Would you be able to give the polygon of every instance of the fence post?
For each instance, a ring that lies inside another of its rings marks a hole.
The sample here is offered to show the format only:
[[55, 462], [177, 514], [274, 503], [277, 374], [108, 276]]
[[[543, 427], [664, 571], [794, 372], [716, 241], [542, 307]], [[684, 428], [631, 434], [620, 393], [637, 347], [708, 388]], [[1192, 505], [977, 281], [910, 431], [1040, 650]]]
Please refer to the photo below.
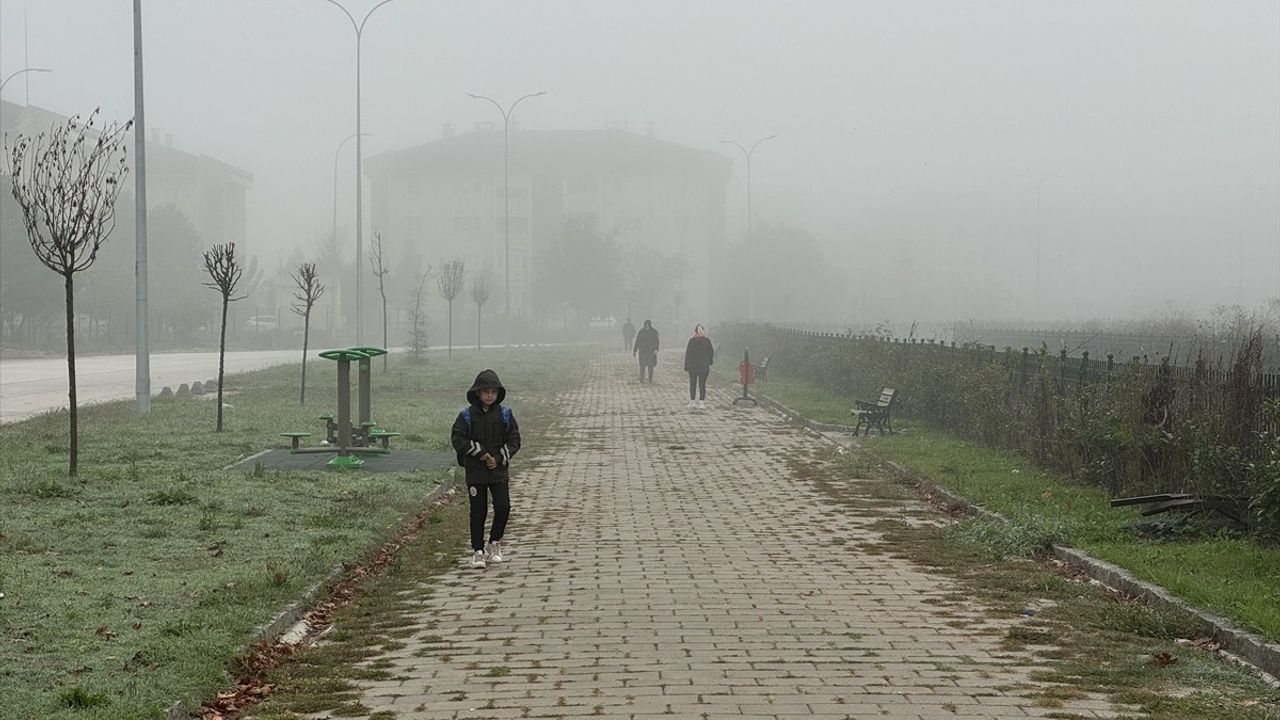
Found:
[[1061, 388], [1065, 391], [1066, 385], [1066, 378], [1067, 358], [1068, 350], [1064, 347], [1060, 349], [1059, 357], [1060, 363], [1059, 371], [1060, 383]]
[[1089, 367], [1089, 352], [1087, 349], [1082, 351], [1079, 379], [1079, 385], [1082, 389], [1087, 384]]
[[1107, 380], [1110, 381], [1114, 368], [1114, 354], [1109, 352], [1106, 355], [1107, 362], [1106, 366], [1106, 370]]
[[1029, 358], [1029, 348], [1024, 346], [1021, 356], [1019, 368], [1020, 374], [1020, 387], [1025, 385], [1028, 370]]

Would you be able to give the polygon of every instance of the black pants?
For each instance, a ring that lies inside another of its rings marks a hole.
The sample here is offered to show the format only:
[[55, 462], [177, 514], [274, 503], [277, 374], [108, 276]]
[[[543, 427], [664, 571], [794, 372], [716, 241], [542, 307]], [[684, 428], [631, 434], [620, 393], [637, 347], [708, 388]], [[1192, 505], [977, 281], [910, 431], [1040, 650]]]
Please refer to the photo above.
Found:
[[628, 337], [624, 336], [624, 342], [625, 348], [627, 352], [631, 352], [633, 347], [633, 337]]
[[484, 529], [488, 507], [488, 495], [492, 495], [494, 510], [494, 517], [489, 537], [490, 542], [500, 541], [503, 537], [510, 513], [509, 487], [506, 483], [488, 485], [472, 485], [468, 487], [470, 506], [470, 537], [472, 550], [485, 550]]
[[[691, 400], [697, 399], [706, 400], [706, 383], [709, 373], [709, 368], [696, 370], [689, 370], [690, 388], [689, 392]], [[694, 398], [696, 390], [698, 397]]]
[[648, 374], [648, 381], [652, 384], [654, 365], [645, 365], [645, 359], [640, 359], [640, 379], [643, 383], [644, 379], [645, 381], [646, 369]]

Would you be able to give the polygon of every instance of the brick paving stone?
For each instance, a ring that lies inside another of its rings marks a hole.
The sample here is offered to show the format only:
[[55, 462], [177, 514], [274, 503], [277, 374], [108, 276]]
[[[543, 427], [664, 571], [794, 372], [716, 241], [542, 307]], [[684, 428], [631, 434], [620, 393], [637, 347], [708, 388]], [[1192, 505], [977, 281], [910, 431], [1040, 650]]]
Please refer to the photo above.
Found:
[[[385, 657], [395, 681], [366, 684], [365, 705], [408, 719], [613, 717], [634, 720], [682, 718], [871, 718], [999, 720], [1076, 712], [1085, 717], [1112, 717], [1111, 704], [1092, 696], [1049, 711], [1005, 687], [1037, 687], [1028, 675], [1044, 661], [996, 646], [1009, 621], [990, 619], [978, 603], [954, 600], [959, 586], [897, 557], [858, 552], [880, 538], [870, 527], [885, 516], [918, 515], [923, 506], [914, 500], [865, 512], [833, 505], [808, 484], [792, 479], [788, 458], [810, 458], [822, 442], [762, 409], [732, 407], [736, 389], [713, 388], [705, 412], [686, 409], [684, 377], [663, 377], [657, 385], [636, 385], [630, 362], [602, 356], [590, 365], [583, 385], [559, 399], [564, 416], [548, 447], [530, 447], [514, 462], [509, 562], [480, 572], [463, 567], [466, 539], [458, 537], [459, 567], [420, 589], [419, 640]], [[520, 468], [534, 454], [542, 459], [534, 469]]]

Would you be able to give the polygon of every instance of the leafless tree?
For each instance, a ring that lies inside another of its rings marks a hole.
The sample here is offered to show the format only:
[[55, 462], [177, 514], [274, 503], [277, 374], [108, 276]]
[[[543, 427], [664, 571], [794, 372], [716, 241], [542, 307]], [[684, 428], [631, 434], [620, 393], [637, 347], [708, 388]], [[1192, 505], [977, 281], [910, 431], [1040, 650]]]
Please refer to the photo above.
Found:
[[477, 308], [477, 351], [481, 351], [482, 308], [489, 298], [490, 292], [488, 285], [487, 276], [482, 274], [473, 276], [471, 286], [471, 298]]
[[37, 258], [47, 267], [64, 277], [69, 409], [69, 476], [77, 475], [78, 453], [78, 426], [75, 348], [74, 274], [90, 268], [115, 225], [115, 203], [127, 174], [125, 141], [133, 122], [113, 123], [100, 130], [95, 127], [98, 113], [96, 109], [84, 123], [76, 116], [33, 137], [19, 133], [8, 150], [13, 195], [21, 209], [30, 244]]
[[203, 253], [205, 270], [212, 279], [204, 285], [218, 291], [222, 299], [217, 396], [217, 412], [216, 431], [221, 432], [223, 428], [223, 405], [224, 367], [228, 304], [243, 299], [246, 295], [234, 296], [244, 271], [242, 264], [235, 254], [235, 243], [215, 244]]
[[[377, 279], [382, 305], [382, 347], [389, 350], [388, 346], [387, 319], [387, 301], [384, 278], [390, 272], [390, 268], [385, 265], [381, 232], [375, 231], [373, 241], [370, 248], [370, 258], [371, 270]], [[383, 372], [387, 370], [387, 360], [389, 353], [382, 355]]]
[[437, 280], [439, 295], [448, 302], [448, 355], [452, 356], [452, 304], [455, 297], [461, 292], [465, 285], [466, 271], [464, 258], [454, 258], [454, 259], [442, 262]]
[[323, 295], [325, 288], [323, 284], [319, 282], [315, 263], [301, 263], [291, 277], [297, 286], [297, 290], [294, 294], [295, 303], [291, 307], [292, 311], [304, 319], [304, 341], [303, 346], [300, 397], [300, 405], [305, 404], [306, 373], [306, 366], [309, 338], [310, 317], [312, 309], [316, 301]]
[[430, 267], [421, 274], [412, 297], [412, 302], [410, 307], [411, 325], [410, 345], [415, 359], [421, 359], [421, 355], [427, 346], [425, 299], [426, 286], [431, 274]]

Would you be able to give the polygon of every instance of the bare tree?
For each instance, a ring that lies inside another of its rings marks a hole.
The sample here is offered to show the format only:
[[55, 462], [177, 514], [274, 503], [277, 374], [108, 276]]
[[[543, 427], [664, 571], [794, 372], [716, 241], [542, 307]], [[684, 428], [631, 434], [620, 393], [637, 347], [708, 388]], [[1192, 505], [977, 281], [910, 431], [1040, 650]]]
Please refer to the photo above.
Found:
[[420, 359], [422, 352], [426, 349], [427, 343], [426, 323], [427, 319], [424, 305], [426, 285], [431, 275], [430, 267], [421, 274], [414, 292], [410, 311], [411, 315], [411, 328], [410, 345], [415, 359]]
[[301, 316], [304, 320], [304, 341], [303, 345], [300, 396], [300, 405], [305, 404], [306, 366], [309, 337], [310, 317], [312, 309], [316, 301], [323, 295], [325, 288], [323, 284], [319, 282], [315, 263], [301, 263], [291, 277], [294, 281], [298, 290], [294, 293], [295, 303], [291, 308], [294, 313]]
[[217, 396], [217, 412], [216, 431], [221, 432], [223, 428], [223, 405], [224, 367], [228, 304], [243, 299], [246, 295], [234, 296], [241, 279], [244, 269], [239, 260], [235, 255], [235, 243], [216, 244], [203, 253], [204, 267], [212, 281], [203, 284], [218, 291], [222, 299]]
[[464, 288], [466, 275], [465, 258], [455, 258], [447, 261], [442, 261], [440, 271], [437, 279], [439, 295], [448, 302], [448, 355], [452, 356], [452, 304], [454, 299]]
[[77, 115], [33, 137], [19, 133], [8, 152], [13, 195], [21, 209], [30, 244], [37, 258], [47, 267], [64, 277], [69, 410], [69, 476], [77, 475], [78, 453], [78, 424], [75, 349], [74, 275], [90, 267], [115, 226], [115, 203], [127, 173], [125, 140], [133, 122], [113, 123], [100, 131], [94, 128], [98, 113], [96, 109], [83, 124]]
[[[382, 239], [380, 232], [375, 231], [373, 241], [370, 248], [370, 258], [371, 269], [377, 280], [382, 306], [382, 347], [388, 350], [387, 313], [387, 301], [384, 278], [390, 272], [390, 268], [386, 266], [384, 259]], [[383, 372], [387, 369], [388, 353], [382, 355]]]
[[471, 289], [471, 298], [477, 308], [477, 347], [478, 353], [481, 349], [482, 308], [489, 298], [490, 294], [486, 275], [477, 275], [472, 278]]

